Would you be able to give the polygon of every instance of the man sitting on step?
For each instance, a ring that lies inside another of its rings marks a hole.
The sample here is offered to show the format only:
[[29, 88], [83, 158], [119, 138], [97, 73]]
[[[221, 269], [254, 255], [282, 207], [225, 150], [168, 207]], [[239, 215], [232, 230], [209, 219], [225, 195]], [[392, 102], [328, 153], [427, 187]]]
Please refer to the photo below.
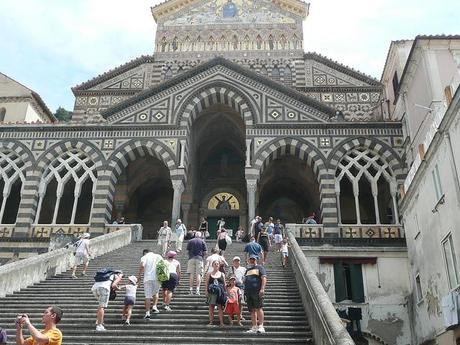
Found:
[[[30, 322], [28, 315], [24, 314], [17, 317], [16, 324], [16, 345], [36, 345], [40, 344], [57, 345], [62, 345], [62, 333], [56, 326], [61, 320], [63, 313], [60, 307], [54, 306], [49, 306], [44, 312], [42, 316], [42, 322], [45, 327], [42, 331], [37, 330]], [[31, 336], [24, 340], [22, 330], [25, 325], [27, 327]]]

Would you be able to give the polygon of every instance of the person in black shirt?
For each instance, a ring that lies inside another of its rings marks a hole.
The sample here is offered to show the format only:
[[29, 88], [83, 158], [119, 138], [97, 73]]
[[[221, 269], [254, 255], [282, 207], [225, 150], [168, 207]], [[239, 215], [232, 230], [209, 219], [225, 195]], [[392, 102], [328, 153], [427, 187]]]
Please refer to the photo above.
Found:
[[249, 265], [245, 274], [244, 287], [246, 301], [248, 309], [251, 314], [251, 318], [252, 328], [246, 332], [249, 333], [266, 333], [263, 325], [264, 321], [263, 302], [265, 291], [265, 287], [267, 283], [267, 274], [265, 268], [262, 266], [257, 264], [257, 255], [252, 254], [249, 258]]

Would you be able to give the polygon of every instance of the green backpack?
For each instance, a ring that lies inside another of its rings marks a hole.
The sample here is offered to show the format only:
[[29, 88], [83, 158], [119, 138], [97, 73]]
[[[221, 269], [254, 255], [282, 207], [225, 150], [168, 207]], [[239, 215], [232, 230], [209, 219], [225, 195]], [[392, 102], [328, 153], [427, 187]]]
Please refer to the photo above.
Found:
[[163, 282], [168, 281], [170, 277], [170, 274], [168, 265], [166, 261], [165, 260], [161, 260], [157, 263], [156, 268], [156, 273], [158, 281]]

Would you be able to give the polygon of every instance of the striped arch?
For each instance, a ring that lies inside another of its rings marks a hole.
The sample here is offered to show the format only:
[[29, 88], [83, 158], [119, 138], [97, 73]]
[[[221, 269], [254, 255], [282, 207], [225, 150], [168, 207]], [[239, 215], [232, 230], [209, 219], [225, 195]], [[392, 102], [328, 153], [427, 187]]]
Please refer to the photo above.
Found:
[[138, 158], [148, 156], [155, 157], [167, 167], [170, 172], [171, 179], [179, 179], [181, 174], [177, 167], [175, 160], [175, 154], [172, 152], [162, 143], [153, 139], [149, 140], [141, 140], [135, 139], [126, 143], [115, 151], [108, 159], [104, 172], [99, 175], [94, 204], [93, 211], [92, 225], [99, 227], [103, 227], [106, 222], [110, 220], [111, 216], [116, 185], [119, 177], [130, 162]]
[[242, 92], [233, 86], [220, 82], [206, 85], [185, 100], [179, 112], [179, 121], [181, 126], [186, 126], [190, 128], [193, 122], [201, 112], [210, 106], [217, 104], [223, 104], [230, 107], [240, 114], [246, 126], [251, 126], [255, 122], [256, 114], [250, 102]]
[[377, 139], [373, 138], [356, 137], [358, 138], [349, 139], [343, 142], [331, 152], [328, 159], [329, 165], [335, 174], [335, 172], [341, 159], [351, 150], [358, 147], [364, 147], [373, 151], [383, 158], [384, 158], [392, 170], [398, 184], [403, 184], [406, 176], [406, 172], [404, 164], [398, 154], [387, 144]]
[[278, 158], [289, 155], [293, 156], [305, 161], [312, 169], [316, 177], [319, 184], [320, 200], [320, 204], [323, 222], [324, 226], [335, 226], [337, 223], [337, 218], [336, 211], [331, 203], [330, 196], [333, 191], [333, 181], [328, 174], [328, 170], [325, 164], [325, 158], [317, 148], [310, 142], [292, 138], [284, 138], [282, 139], [276, 139], [266, 144], [253, 160], [253, 167], [257, 172], [257, 176], [251, 177], [259, 180], [264, 171], [272, 161]]

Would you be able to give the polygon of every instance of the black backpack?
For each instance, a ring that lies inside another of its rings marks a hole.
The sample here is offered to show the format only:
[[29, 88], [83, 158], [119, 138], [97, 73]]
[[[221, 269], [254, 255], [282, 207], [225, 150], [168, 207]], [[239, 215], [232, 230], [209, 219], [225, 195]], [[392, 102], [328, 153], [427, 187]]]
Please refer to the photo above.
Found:
[[122, 271], [117, 269], [109, 268], [102, 268], [97, 271], [94, 277], [94, 279], [97, 283], [98, 282], [108, 281], [113, 274], [118, 274], [122, 273]]

